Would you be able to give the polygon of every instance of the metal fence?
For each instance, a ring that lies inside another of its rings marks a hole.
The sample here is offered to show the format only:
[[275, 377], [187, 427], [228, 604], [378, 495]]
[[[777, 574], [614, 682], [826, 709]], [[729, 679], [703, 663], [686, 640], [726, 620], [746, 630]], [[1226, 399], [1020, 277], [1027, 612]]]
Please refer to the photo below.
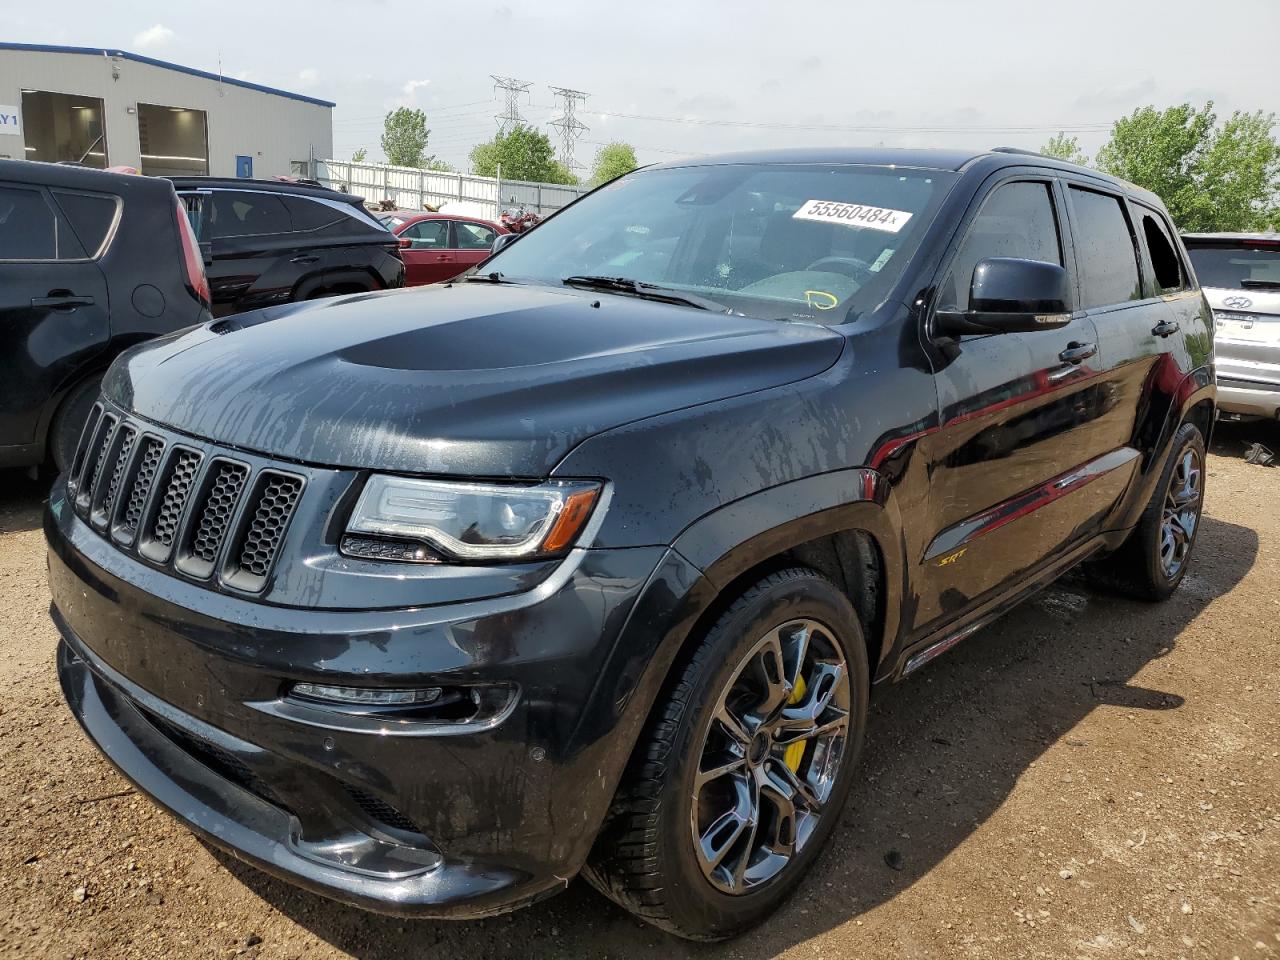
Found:
[[360, 163], [330, 159], [315, 161], [314, 177], [327, 186], [358, 195], [371, 202], [390, 200], [401, 209], [423, 209], [428, 205], [453, 213], [496, 219], [501, 209], [510, 206], [521, 206], [526, 210], [544, 216], [568, 204], [588, 190], [586, 186], [551, 184], [507, 180], [460, 173], [449, 173], [375, 163]]

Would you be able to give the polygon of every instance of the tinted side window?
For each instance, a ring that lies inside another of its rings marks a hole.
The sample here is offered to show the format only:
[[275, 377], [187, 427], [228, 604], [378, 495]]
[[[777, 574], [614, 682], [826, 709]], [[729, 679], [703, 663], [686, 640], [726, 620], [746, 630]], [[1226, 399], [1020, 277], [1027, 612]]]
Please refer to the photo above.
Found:
[[6, 186], [0, 186], [0, 260], [53, 260], [59, 257], [57, 218], [40, 191]]
[[118, 202], [115, 196], [104, 194], [94, 194], [54, 190], [54, 194], [57, 202], [70, 225], [77, 235], [84, 249], [92, 256], [100, 255], [116, 217]]
[[274, 194], [215, 190], [212, 194], [211, 209], [208, 220], [208, 236], [201, 239], [225, 238], [287, 233], [292, 231], [292, 222], [280, 197]]
[[411, 239], [413, 249], [443, 249], [448, 247], [448, 221], [428, 220], [415, 223], [409, 226], [400, 236]]
[[495, 231], [480, 224], [465, 222], [459, 222], [455, 223], [457, 244], [458, 249], [487, 249], [491, 246], [496, 235]]
[[331, 207], [308, 198], [288, 196], [282, 199], [290, 215], [294, 230], [301, 231], [317, 230], [344, 218], [344, 214]]
[[1119, 198], [1072, 186], [1070, 190], [1073, 214], [1073, 235], [1080, 275], [1082, 308], [1105, 306], [1142, 298], [1133, 238]]
[[1186, 271], [1182, 267], [1180, 259], [1163, 223], [1154, 213], [1143, 212], [1141, 217], [1142, 227], [1156, 285], [1160, 293], [1172, 293], [1187, 287]]
[[979, 261], [991, 257], [1011, 257], [1035, 260], [1062, 265], [1061, 245], [1049, 185], [1045, 183], [1028, 181], [1002, 184], [987, 198], [962, 241], [948, 276], [940, 290], [939, 306], [944, 309], [967, 309], [972, 275]]

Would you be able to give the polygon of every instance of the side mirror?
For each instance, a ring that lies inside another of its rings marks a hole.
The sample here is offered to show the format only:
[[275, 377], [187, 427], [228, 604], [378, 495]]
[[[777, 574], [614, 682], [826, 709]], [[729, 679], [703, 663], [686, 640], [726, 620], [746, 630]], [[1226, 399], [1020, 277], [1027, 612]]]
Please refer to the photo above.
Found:
[[498, 234], [495, 238], [491, 246], [491, 255], [495, 254], [518, 239], [520, 234], [509, 233], [504, 234]]
[[1062, 327], [1070, 323], [1068, 275], [1062, 266], [1040, 261], [1015, 258], [985, 258], [975, 268], [970, 287], [969, 307], [968, 311], [937, 311], [934, 316], [934, 334], [948, 336], [1037, 331]]

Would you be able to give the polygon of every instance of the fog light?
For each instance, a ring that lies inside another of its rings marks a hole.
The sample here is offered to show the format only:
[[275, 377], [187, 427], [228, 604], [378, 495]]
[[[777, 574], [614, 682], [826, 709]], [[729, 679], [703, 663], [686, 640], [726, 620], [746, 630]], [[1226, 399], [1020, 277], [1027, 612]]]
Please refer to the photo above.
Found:
[[290, 691], [293, 695], [315, 700], [348, 705], [398, 707], [432, 704], [440, 698], [442, 691], [439, 687], [416, 689], [394, 689], [353, 687], [307, 683], [295, 683]]

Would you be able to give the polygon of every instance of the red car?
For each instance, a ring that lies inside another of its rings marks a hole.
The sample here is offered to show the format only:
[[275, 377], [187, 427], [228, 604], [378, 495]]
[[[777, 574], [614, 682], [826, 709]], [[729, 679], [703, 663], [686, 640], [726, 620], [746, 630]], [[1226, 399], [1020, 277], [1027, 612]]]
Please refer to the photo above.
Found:
[[400, 251], [405, 267], [405, 287], [441, 282], [461, 274], [486, 258], [497, 235], [510, 232], [499, 224], [473, 217], [442, 213], [393, 211], [377, 214], [389, 230], [400, 238]]

